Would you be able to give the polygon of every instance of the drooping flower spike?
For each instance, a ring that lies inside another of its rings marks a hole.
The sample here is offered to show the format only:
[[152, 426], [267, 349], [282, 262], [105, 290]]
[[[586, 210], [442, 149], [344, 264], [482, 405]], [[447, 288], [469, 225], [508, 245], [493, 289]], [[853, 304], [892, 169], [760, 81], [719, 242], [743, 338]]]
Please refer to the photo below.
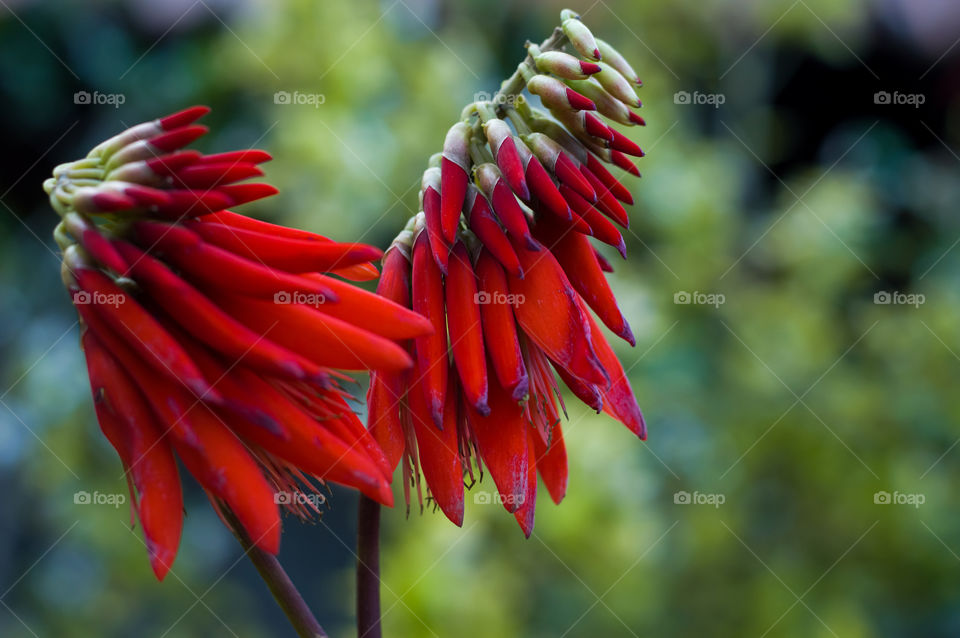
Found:
[[379, 447], [349, 407], [338, 369], [400, 371], [412, 366], [412, 357], [395, 341], [424, 336], [434, 329], [428, 321], [406, 308], [346, 283], [342, 278], [369, 279], [378, 274], [371, 262], [382, 254], [371, 246], [335, 242], [319, 235], [262, 222], [225, 209], [277, 192], [266, 184], [237, 182], [263, 174], [258, 165], [271, 157], [258, 149], [209, 155], [181, 148], [207, 131], [192, 123], [209, 109], [198, 107], [133, 127], [95, 148], [86, 158], [58, 167], [44, 186], [62, 220], [54, 234], [64, 254], [62, 276], [81, 319], [82, 337], [98, 422], [121, 459], [131, 490], [133, 512], [142, 524], [153, 571], [162, 580], [175, 558], [182, 528], [183, 502], [175, 456], [206, 491], [215, 507], [227, 506], [257, 547], [276, 554], [280, 538], [280, 504], [304, 518], [317, 511], [316, 479], [351, 486], [383, 504], [392, 504], [388, 463]]
[[[561, 27], [540, 46], [528, 45], [529, 55], [493, 101], [470, 104], [445, 137], [442, 153], [434, 156], [424, 176], [421, 194], [422, 213], [413, 219], [385, 254], [378, 294], [431, 318], [435, 331], [406, 343], [416, 362], [411, 370], [373, 372], [368, 397], [369, 425], [392, 469], [402, 462], [406, 500], [422, 474], [433, 500], [453, 523], [463, 524], [464, 484], [474, 478], [474, 464], [489, 471], [505, 508], [514, 514], [526, 536], [532, 532], [538, 473], [554, 502], [561, 502], [567, 486], [567, 460], [559, 417], [564, 412], [559, 381], [591, 408], [609, 413], [642, 439], [647, 436], [644, 421], [625, 373], [592, 313], [614, 334], [635, 346], [634, 337], [603, 274], [613, 269], [589, 238], [615, 247], [625, 259], [627, 247], [617, 226], [627, 228], [631, 192], [604, 166], [608, 163], [639, 177], [639, 171], [629, 156], [642, 157], [644, 152], [613, 125], [643, 125], [635, 89], [642, 83], [620, 54], [593, 35], [574, 13], [564, 10]], [[525, 86], [551, 113], [532, 108], [519, 93]]]

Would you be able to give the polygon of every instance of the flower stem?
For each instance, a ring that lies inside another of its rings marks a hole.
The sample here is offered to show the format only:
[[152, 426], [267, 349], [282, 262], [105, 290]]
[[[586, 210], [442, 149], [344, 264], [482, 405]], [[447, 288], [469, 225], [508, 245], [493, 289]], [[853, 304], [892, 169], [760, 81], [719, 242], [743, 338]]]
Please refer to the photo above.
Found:
[[223, 505], [221, 510], [244, 551], [254, 565], [300, 638], [328, 638], [327, 634], [316, 619], [304, 600], [275, 556], [257, 548], [245, 533], [239, 522], [231, 511]]
[[358, 507], [357, 578], [357, 616], [358, 638], [382, 638], [380, 605], [380, 576], [379, 553], [380, 504], [361, 494]]
[[[534, 67], [532, 55], [527, 55], [512, 75], [502, 83], [499, 90], [492, 100], [496, 104], [506, 103], [508, 98], [515, 97], [523, 91], [527, 80], [526, 76]], [[551, 35], [539, 45], [539, 49], [543, 52], [559, 50], [567, 43], [567, 38], [558, 26]]]

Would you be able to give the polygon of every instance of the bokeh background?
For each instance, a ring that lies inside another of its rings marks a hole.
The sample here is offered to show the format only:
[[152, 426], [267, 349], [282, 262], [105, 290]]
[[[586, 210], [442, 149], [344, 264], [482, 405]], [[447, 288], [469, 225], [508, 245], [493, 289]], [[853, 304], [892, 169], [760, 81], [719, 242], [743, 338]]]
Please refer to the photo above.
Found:
[[[558, 508], [542, 497], [533, 538], [527, 540], [500, 507], [469, 502], [464, 529], [453, 528], [438, 512], [385, 511], [383, 604], [386, 636], [832, 636], [836, 638], [960, 635], [960, 448], [960, 321], [960, 179], [960, 5], [946, 0], [818, 0], [682, 1], [584, 0], [577, 8], [594, 32], [622, 49], [643, 76], [646, 128], [627, 132], [647, 150], [627, 238], [630, 256], [611, 279], [639, 344], [620, 350], [651, 429], [643, 444], [612, 420], [573, 406], [566, 429], [572, 476], [567, 500]], [[195, 487], [189, 488], [185, 540], [173, 572], [162, 585], [154, 581], [127, 506], [74, 504], [75, 492], [125, 493], [120, 464], [95, 425], [73, 311], [60, 285], [52, 214], [39, 186], [55, 165], [81, 156], [95, 143], [129, 125], [199, 102], [213, 106], [204, 151], [261, 146], [275, 155], [266, 176], [282, 193], [245, 211], [340, 238], [386, 246], [415, 208], [420, 174], [464, 104], [479, 91], [493, 91], [519, 61], [525, 39], [542, 40], [558, 21], [561, 3], [413, 0], [40, 2], [0, 0], [0, 626], [3, 637], [282, 636], [293, 635], [254, 572]], [[281, 558], [332, 636], [352, 636], [355, 495], [335, 490], [323, 520], [309, 525], [287, 518]], [[312, 104], [276, 104], [277, 90], [319, 96]], [[681, 292], [714, 303], [674, 303]], [[76, 92], [88, 91], [92, 103], [77, 104]]]

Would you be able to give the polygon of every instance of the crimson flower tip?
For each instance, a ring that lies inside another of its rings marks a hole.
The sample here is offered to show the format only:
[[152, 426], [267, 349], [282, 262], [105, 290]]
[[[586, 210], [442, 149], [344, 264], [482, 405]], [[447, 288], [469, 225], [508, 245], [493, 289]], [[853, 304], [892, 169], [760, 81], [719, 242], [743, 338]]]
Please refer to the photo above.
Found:
[[188, 125], [210, 112], [211, 108], [203, 105], [197, 105], [159, 119], [158, 121], [161, 127], [165, 130], [169, 130]]

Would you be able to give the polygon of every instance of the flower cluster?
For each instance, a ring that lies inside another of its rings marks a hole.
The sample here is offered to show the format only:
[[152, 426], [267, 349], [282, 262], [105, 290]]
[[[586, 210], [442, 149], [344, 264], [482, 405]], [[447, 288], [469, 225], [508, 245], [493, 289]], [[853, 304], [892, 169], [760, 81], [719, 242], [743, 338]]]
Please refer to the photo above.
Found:
[[175, 558], [182, 528], [183, 500], [175, 456], [206, 491], [216, 508], [227, 507], [257, 547], [276, 554], [281, 532], [279, 504], [307, 517], [323, 499], [310, 498], [318, 480], [345, 484], [388, 506], [394, 501], [388, 480], [392, 470], [383, 453], [351, 409], [337, 369], [399, 371], [411, 366], [411, 356], [395, 341], [429, 334], [433, 325], [411, 311], [343, 280], [376, 278], [378, 270], [371, 264], [382, 252], [370, 246], [336, 242], [319, 235], [262, 222], [225, 209], [277, 192], [266, 184], [237, 182], [263, 174], [258, 165], [271, 157], [256, 149], [211, 155], [181, 149], [208, 130], [193, 123], [209, 109], [195, 107], [167, 117], [135, 126], [96, 147], [87, 158], [59, 166], [44, 187], [62, 220], [54, 234], [63, 252], [62, 277], [81, 319], [83, 344], [99, 425], [121, 458], [131, 488], [133, 510], [142, 525], [154, 573], [162, 579]]
[[[414, 368], [401, 372], [374, 372], [368, 396], [369, 425], [393, 469], [402, 460], [407, 501], [422, 472], [433, 500], [453, 523], [463, 524], [465, 475], [473, 477], [473, 460], [488, 469], [506, 509], [514, 514], [526, 535], [532, 532], [538, 473], [555, 503], [564, 498], [568, 464], [559, 420], [563, 408], [557, 377], [588, 406], [613, 416], [643, 439], [645, 424], [625, 373], [590, 311], [610, 330], [634, 346], [634, 338], [603, 274], [612, 267], [593, 247], [590, 237], [616, 248], [625, 258], [625, 244], [617, 225], [627, 228], [629, 218], [622, 204], [633, 204], [631, 194], [603, 164], [607, 162], [639, 177], [631, 156], [642, 157], [644, 151], [610, 124], [643, 125], [636, 90], [642, 83], [618, 51], [593, 35], [574, 13], [563, 11], [561, 28], [540, 46], [528, 45], [528, 57], [492, 100], [470, 104], [446, 136], [442, 151], [423, 175], [420, 212], [386, 252], [378, 293], [431, 319], [435, 331], [411, 341]], [[519, 91], [525, 86], [551, 113], [533, 108]]]

